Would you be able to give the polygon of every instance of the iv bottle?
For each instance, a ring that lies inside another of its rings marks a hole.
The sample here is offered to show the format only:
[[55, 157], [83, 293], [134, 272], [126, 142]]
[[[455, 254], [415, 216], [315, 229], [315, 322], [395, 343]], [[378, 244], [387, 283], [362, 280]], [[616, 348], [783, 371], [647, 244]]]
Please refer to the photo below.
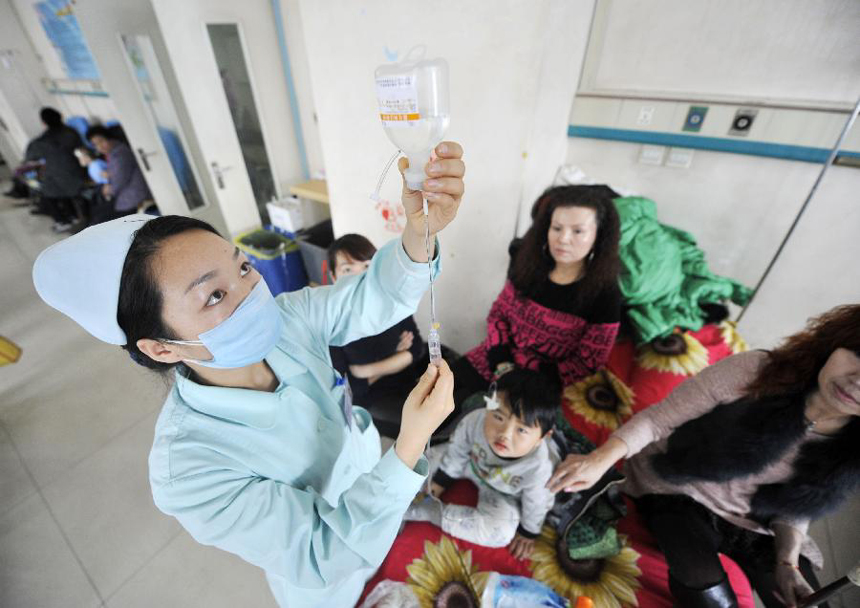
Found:
[[383, 127], [391, 142], [405, 153], [410, 163], [405, 175], [408, 187], [414, 190], [421, 190], [423, 182], [426, 178], [425, 167], [429, 161], [431, 152], [442, 139], [449, 125], [448, 63], [443, 59], [433, 59], [382, 65], [375, 70], [377, 94]]

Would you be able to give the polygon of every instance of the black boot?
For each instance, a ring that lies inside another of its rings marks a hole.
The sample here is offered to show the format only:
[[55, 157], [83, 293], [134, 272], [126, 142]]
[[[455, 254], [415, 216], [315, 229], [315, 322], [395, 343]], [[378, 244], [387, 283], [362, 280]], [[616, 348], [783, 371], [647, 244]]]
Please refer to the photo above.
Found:
[[669, 586], [675, 601], [675, 605], [681, 608], [738, 608], [737, 598], [729, 583], [728, 578], [724, 577], [722, 582], [703, 589], [695, 589], [685, 586], [678, 581], [669, 573]]

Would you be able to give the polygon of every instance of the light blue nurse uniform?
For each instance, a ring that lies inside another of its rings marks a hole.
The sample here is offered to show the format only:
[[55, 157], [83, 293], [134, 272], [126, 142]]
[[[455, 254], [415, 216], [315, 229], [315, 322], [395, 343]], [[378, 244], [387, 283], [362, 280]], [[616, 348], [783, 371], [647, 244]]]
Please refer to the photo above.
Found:
[[[199, 385], [177, 372], [174, 386], [157, 421], [154, 442], [149, 459], [151, 485], [155, 504], [164, 512], [175, 517], [198, 542], [227, 550], [264, 569], [278, 604], [292, 608], [319, 606], [346, 608], [355, 604], [364, 586], [386, 556], [401, 524], [402, 516], [427, 475], [427, 462], [423, 457], [412, 471], [390, 450], [380, 459], [379, 436], [366, 409], [354, 407], [351, 421], [344, 418], [344, 388], [330, 363], [329, 344], [341, 345], [379, 333], [414, 312], [428, 285], [428, 266], [410, 261], [398, 238], [379, 250], [364, 275], [342, 279], [335, 286], [310, 288], [276, 297], [286, 324], [280, 342], [266, 359], [281, 383], [274, 392]], [[440, 270], [437, 254], [433, 276]]]

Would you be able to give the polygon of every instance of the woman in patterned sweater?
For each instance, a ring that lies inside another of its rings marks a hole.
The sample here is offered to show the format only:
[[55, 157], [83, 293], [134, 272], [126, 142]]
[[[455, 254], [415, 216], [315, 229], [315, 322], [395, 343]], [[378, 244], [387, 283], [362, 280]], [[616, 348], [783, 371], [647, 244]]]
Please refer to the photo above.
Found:
[[613, 201], [617, 195], [607, 186], [554, 186], [544, 192], [534, 204], [531, 213], [533, 223], [522, 239], [512, 244], [508, 279], [492, 307], [487, 320], [487, 339], [458, 361], [453, 368], [457, 386], [454, 396], [458, 404], [474, 392], [485, 390], [495, 375], [512, 366], [534, 369], [542, 362], [555, 363], [564, 386], [593, 373], [606, 363], [618, 331], [621, 309], [621, 297], [617, 282], [619, 267], [618, 249], [619, 219]]

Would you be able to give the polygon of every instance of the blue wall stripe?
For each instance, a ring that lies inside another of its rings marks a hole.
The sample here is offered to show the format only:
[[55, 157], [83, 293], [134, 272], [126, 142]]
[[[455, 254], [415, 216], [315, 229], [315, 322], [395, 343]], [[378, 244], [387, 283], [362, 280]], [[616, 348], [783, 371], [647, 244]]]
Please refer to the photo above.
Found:
[[283, 23], [280, 0], [271, 0], [282, 64], [291, 108], [290, 107], [303, 175], [306, 180], [310, 179], [309, 165], [300, 117], [295, 86], [292, 76]]
[[[825, 162], [830, 154], [829, 149], [735, 139], [729, 139], [681, 134], [571, 125], [568, 128], [568, 136], [588, 138], [613, 140], [646, 144], [681, 147], [760, 156], [819, 163]], [[837, 156], [860, 157], [860, 152], [842, 151]]]
[[102, 91], [77, 91], [73, 90], [51, 89], [47, 89], [48, 92], [52, 94], [65, 95], [87, 96], [96, 97], [109, 97], [109, 93]]

